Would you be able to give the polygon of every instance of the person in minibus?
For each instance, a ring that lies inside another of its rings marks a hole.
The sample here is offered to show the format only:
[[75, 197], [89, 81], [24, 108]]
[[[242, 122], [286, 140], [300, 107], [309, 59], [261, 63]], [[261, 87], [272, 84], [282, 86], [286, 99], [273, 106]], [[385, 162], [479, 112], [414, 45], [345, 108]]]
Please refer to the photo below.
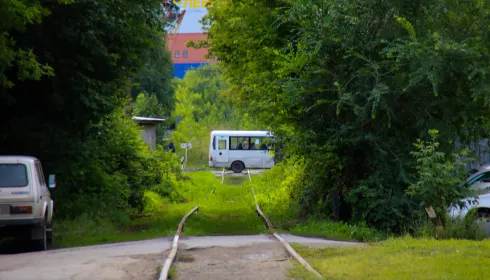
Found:
[[243, 138], [243, 149], [248, 150], [249, 148], [249, 144], [247, 138]]

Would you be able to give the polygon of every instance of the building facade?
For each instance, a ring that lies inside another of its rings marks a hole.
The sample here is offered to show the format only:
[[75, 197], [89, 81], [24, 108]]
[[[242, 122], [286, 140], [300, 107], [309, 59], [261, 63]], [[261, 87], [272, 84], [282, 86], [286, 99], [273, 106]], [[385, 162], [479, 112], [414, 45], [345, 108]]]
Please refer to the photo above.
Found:
[[192, 41], [207, 40], [207, 34], [201, 33], [178, 33], [176, 34], [169, 34], [166, 41], [167, 42], [167, 46], [171, 54], [174, 68], [174, 77], [180, 78], [184, 78], [186, 72], [192, 69], [196, 69], [204, 65], [207, 65], [215, 61], [206, 59], [205, 57], [209, 51], [206, 49], [200, 49], [190, 48], [186, 46], [187, 41]]

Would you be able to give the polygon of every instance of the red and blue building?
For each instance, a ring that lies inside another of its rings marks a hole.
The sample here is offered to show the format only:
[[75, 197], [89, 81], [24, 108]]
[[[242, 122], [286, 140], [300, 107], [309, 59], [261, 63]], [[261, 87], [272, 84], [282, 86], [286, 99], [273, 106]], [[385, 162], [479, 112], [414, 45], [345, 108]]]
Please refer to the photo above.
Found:
[[171, 54], [174, 70], [174, 77], [180, 78], [184, 78], [186, 72], [214, 62], [205, 58], [208, 52], [207, 49], [197, 49], [185, 47], [188, 41], [207, 40], [207, 34], [203, 33], [203, 27], [200, 21], [207, 13], [206, 7], [209, 0], [162, 0], [161, 7], [163, 15], [167, 22], [166, 33], [168, 34], [166, 40], [167, 46]]
[[173, 63], [174, 71], [174, 77], [180, 78], [184, 78], [186, 72], [192, 69], [196, 69], [204, 65], [207, 65], [215, 61], [209, 60], [204, 57], [208, 54], [208, 49], [198, 49], [186, 47], [186, 42], [191, 41], [196, 41], [203, 40], [207, 39], [207, 34], [201, 33], [179, 33], [175, 34], [169, 34], [167, 38], [167, 46], [171, 54]]

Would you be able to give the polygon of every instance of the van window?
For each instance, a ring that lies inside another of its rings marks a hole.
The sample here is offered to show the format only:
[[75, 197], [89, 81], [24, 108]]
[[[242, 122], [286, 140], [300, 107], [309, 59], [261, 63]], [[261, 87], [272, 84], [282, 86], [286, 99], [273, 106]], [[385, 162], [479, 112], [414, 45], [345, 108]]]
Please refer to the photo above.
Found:
[[259, 150], [263, 148], [262, 143], [263, 145], [263, 137], [251, 137], [250, 146], [250, 150]]
[[250, 148], [250, 137], [240, 136], [238, 137], [230, 137], [230, 150], [249, 150]]
[[261, 145], [264, 149], [271, 150], [275, 150], [275, 148], [274, 139], [270, 137], [264, 137]]
[[28, 185], [27, 169], [24, 164], [0, 164], [0, 188], [13, 187], [24, 187]]
[[477, 176], [470, 181], [468, 182], [468, 186], [470, 186], [476, 183], [481, 181], [483, 183], [489, 183], [490, 181], [490, 172], [484, 172], [486, 173], [482, 173]]
[[226, 150], [226, 140], [218, 140], [218, 150]]
[[212, 144], [213, 150], [216, 150], [216, 138], [214, 135], [213, 138]]

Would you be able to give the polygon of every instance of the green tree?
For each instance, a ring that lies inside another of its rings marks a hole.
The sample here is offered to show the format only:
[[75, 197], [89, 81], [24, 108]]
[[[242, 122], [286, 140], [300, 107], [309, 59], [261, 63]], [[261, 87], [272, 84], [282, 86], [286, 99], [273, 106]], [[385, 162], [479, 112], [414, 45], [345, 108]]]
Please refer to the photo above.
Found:
[[165, 110], [162, 105], [157, 98], [155, 94], [147, 93], [142, 92], [138, 95], [135, 102], [134, 107], [134, 114], [138, 116], [147, 117], [161, 118], [165, 117]]
[[192, 143], [193, 148], [188, 151], [189, 165], [208, 165], [209, 137], [212, 130], [227, 129], [268, 129], [264, 126], [261, 126], [255, 119], [246, 113], [232, 105], [228, 98], [230, 88], [222, 74], [218, 65], [202, 66], [196, 70], [189, 71], [181, 82], [175, 82], [177, 103], [173, 115], [173, 119], [179, 119], [180, 121], [172, 135], [176, 143]]
[[447, 159], [445, 153], [438, 151], [440, 144], [437, 140], [438, 130], [429, 130], [430, 141], [423, 141], [419, 138], [414, 145], [417, 150], [410, 153], [417, 159], [417, 181], [406, 190], [408, 195], [416, 197], [420, 202], [420, 214], [425, 217], [425, 208], [432, 207], [437, 215], [436, 220], [436, 225], [444, 225], [447, 214], [446, 210], [448, 207], [459, 206], [461, 199], [471, 195], [469, 189], [464, 187], [466, 171], [465, 169], [466, 165], [461, 156], [467, 156], [468, 150], [463, 150], [461, 155], [455, 154], [451, 158]]
[[165, 115], [170, 115], [175, 106], [175, 93], [171, 83], [172, 77], [173, 65], [170, 54], [165, 45], [165, 41], [162, 39], [164, 34], [159, 34], [153, 37], [153, 47], [146, 49], [144, 56], [145, 57], [144, 66], [132, 79], [135, 84], [132, 89], [132, 95], [133, 99], [136, 99], [140, 92], [146, 92], [154, 94], [157, 98], [163, 109]]
[[209, 27], [209, 40], [194, 45], [209, 45], [210, 54], [219, 60], [225, 75], [231, 83], [230, 97], [236, 105], [273, 127], [277, 137], [288, 144], [288, 153], [306, 156], [310, 181], [302, 192], [302, 204], [309, 213], [317, 211], [332, 213], [331, 202], [339, 194], [343, 219], [364, 220], [381, 228], [399, 229], [409, 222], [415, 206], [405, 194], [406, 188], [416, 180], [415, 162], [410, 154], [412, 143], [432, 127], [440, 132], [441, 151], [450, 152], [453, 138], [458, 138], [463, 142], [477, 139], [485, 133], [483, 126], [488, 109], [487, 104], [490, 82], [487, 77], [490, 46], [486, 42], [490, 34], [487, 30], [490, 2], [472, 0], [470, 5], [457, 0], [417, 1], [336, 1], [330, 0], [298, 1], [278, 0], [266, 1], [250, 0], [238, 1], [226, 0], [212, 2], [205, 22]]
[[[0, 3], [1, 11], [0, 59], [2, 80], [0, 88], [0, 129], [5, 132], [0, 139], [0, 154], [21, 154], [35, 156], [42, 160], [46, 172], [58, 174], [58, 187], [53, 192], [55, 200], [64, 201], [57, 206], [59, 217], [68, 217], [88, 211], [103, 215], [108, 211], [120, 211], [141, 210], [144, 191], [172, 180], [166, 174], [179, 172], [172, 169], [177, 159], [158, 150], [151, 153], [141, 138], [141, 131], [129, 117], [122, 114], [122, 109], [128, 104], [130, 81], [148, 62], [149, 50], [161, 49], [163, 45], [161, 32], [163, 24], [158, 2], [148, 0], [134, 1], [77, 1], [67, 5], [68, 1], [23, 1], [7, 0]], [[170, 72], [172, 66], [167, 64], [158, 68]]]
[[[41, 5], [40, 1], [3, 0], [0, 4], [0, 76], [0, 87], [9, 88], [14, 87], [14, 79], [9, 77], [8, 72], [12, 72], [15, 77], [21, 81], [32, 79], [37, 80], [44, 76], [49, 76], [53, 75], [53, 69], [48, 65], [39, 62], [32, 49], [23, 47], [17, 44], [15, 35], [26, 30], [28, 25], [40, 23], [44, 17], [50, 14], [49, 10]], [[75, 2], [72, 0], [61, 0], [57, 3], [64, 4], [69, 4]]]

